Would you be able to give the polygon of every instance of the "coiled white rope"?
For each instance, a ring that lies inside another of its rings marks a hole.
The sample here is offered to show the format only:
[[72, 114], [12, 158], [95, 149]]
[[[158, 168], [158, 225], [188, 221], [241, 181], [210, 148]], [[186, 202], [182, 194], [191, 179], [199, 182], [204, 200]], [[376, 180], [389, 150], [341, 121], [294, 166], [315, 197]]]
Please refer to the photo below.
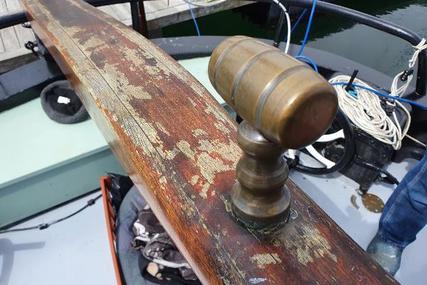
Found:
[[[393, 109], [397, 106], [403, 110], [406, 116], [406, 121], [402, 130], [395, 109], [390, 118], [382, 107], [380, 98], [371, 91], [356, 87], [354, 87], [354, 92], [346, 90], [345, 84], [335, 84], [338, 83], [346, 83], [350, 81], [350, 76], [344, 75], [340, 75], [333, 78], [329, 81], [334, 87], [337, 92], [340, 109], [344, 112], [351, 122], [364, 131], [382, 142], [393, 146], [394, 149], [400, 149], [401, 143], [409, 128], [411, 121], [411, 117], [409, 112], [400, 102], [396, 101], [392, 102], [386, 101]], [[354, 81], [355, 84], [371, 89], [373, 88], [357, 78]]]
[[[415, 139], [407, 134], [411, 123], [411, 117], [410, 113], [404, 105], [398, 101], [385, 101], [385, 104], [389, 105], [393, 111], [389, 117], [381, 105], [381, 101], [375, 93], [369, 90], [355, 86], [352, 87], [355, 92], [347, 91], [345, 83], [349, 83], [350, 77], [345, 75], [339, 75], [328, 81], [333, 85], [337, 92], [340, 108], [355, 125], [380, 141], [393, 146], [395, 150], [400, 149], [403, 140], [405, 136], [424, 146], [425, 144]], [[423, 39], [417, 46], [413, 46], [414, 52], [408, 64], [409, 69], [398, 73], [394, 78], [391, 87], [391, 96], [400, 97], [404, 95], [413, 78], [413, 69], [420, 53], [427, 48], [427, 39]], [[402, 129], [396, 114], [396, 107], [401, 109], [405, 115], [406, 121]], [[373, 88], [359, 79], [355, 79], [354, 83], [361, 86], [372, 90]], [[402, 81], [402, 77], [406, 72], [407, 78]], [[400, 87], [399, 82], [404, 82]]]

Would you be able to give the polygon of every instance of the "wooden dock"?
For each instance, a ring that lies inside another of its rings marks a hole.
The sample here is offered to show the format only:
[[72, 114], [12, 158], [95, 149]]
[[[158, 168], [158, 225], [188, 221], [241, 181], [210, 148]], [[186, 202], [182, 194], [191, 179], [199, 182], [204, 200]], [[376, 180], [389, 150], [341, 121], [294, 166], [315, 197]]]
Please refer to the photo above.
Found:
[[[34, 35], [31, 29], [25, 28], [19, 25], [9, 28], [0, 30], [0, 73], [10, 69], [31, 59], [31, 51], [27, 50], [24, 46], [26, 42], [34, 40]], [[148, 27], [149, 30], [156, 30], [160, 28], [191, 19], [190, 9], [190, 5], [181, 0], [155, 0], [144, 2]], [[249, 3], [245, 1], [235, 0], [230, 0], [223, 2], [210, 4], [206, 7], [202, 8], [198, 7], [192, 7], [195, 16], [198, 17], [242, 6]], [[131, 25], [131, 16], [129, 3], [100, 7], [100, 9], [127, 25]], [[19, 0], [0, 0], [0, 15], [22, 11], [22, 7]]]

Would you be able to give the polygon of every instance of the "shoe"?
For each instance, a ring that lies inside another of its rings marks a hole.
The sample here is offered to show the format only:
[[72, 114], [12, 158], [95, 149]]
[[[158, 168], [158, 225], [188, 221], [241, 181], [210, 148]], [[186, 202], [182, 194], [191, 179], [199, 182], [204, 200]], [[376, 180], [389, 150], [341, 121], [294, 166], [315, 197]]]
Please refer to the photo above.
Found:
[[374, 260], [381, 265], [381, 267], [389, 273], [394, 276], [400, 267], [401, 261], [401, 257], [403, 249], [382, 239], [377, 233], [368, 246], [367, 251]]

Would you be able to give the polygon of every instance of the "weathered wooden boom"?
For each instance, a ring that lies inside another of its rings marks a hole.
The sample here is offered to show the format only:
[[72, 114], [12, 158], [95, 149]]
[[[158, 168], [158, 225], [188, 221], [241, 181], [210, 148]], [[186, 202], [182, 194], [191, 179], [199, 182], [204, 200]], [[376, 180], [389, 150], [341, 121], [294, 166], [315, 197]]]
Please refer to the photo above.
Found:
[[292, 182], [288, 181], [293, 197], [293, 209], [296, 217], [277, 234], [264, 237], [259, 237], [236, 224], [229, 214], [229, 191], [235, 180], [235, 168], [241, 152], [236, 143], [236, 126], [202, 86], [177, 63], [148, 40], [100, 11], [81, 1], [65, 0], [23, 0], [34, 30], [49, 50], [78, 93], [92, 117], [99, 127], [119, 160], [137, 185], [170, 235], [184, 254], [204, 284], [395, 284], [394, 280], [381, 269], [316, 205]]

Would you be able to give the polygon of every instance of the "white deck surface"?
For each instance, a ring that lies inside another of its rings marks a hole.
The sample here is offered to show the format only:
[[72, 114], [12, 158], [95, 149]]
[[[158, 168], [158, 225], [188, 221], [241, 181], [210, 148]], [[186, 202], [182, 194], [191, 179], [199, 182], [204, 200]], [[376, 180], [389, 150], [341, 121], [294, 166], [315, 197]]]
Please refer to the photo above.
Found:
[[[17, 182], [35, 174], [46, 171], [53, 167], [57, 167], [65, 162], [76, 160], [108, 148], [104, 138], [92, 120], [88, 120], [78, 124], [65, 125], [57, 123], [48, 118], [41, 108], [40, 98], [37, 98], [27, 103], [6, 111], [0, 113], [0, 133], [9, 135], [2, 137], [2, 147], [0, 150], [0, 188]], [[10, 151], [17, 148], [20, 151]]]
[[[45, 230], [38, 230], [0, 235], [0, 285], [6, 285], [47, 285], [51, 284], [76, 285], [115, 284], [114, 271], [110, 254], [101, 198], [95, 204], [70, 219], [57, 224]], [[63, 217], [85, 205], [86, 201], [101, 193], [98, 192], [19, 225], [19, 227], [31, 226]]]
[[[377, 230], [380, 214], [371, 213], [365, 209], [361, 202], [360, 197], [357, 201], [359, 209], [354, 208], [349, 199], [358, 187], [355, 182], [339, 174], [334, 174], [322, 176], [311, 176], [292, 171], [291, 177], [332, 219], [365, 250]], [[401, 284], [408, 285], [425, 285], [427, 277], [427, 260], [425, 257], [427, 250], [427, 228], [424, 228], [418, 236], [417, 240], [404, 251], [401, 268], [397, 273], [395, 277]], [[406, 161], [400, 164], [393, 164], [389, 166], [388, 171], [394, 175], [399, 181], [415, 162], [413, 161]], [[374, 184], [368, 192], [376, 194], [386, 201], [392, 193], [394, 186], [383, 184]]]
[[[108, 242], [101, 201], [99, 199], [96, 204], [83, 212], [72, 218], [43, 231], [36, 231], [12, 233], [0, 235], [0, 285], [43, 284], [61, 284], [65, 285], [84, 284], [115, 284], [115, 280]], [[293, 171], [291, 175], [297, 184], [305, 190], [361, 247], [365, 248], [375, 233], [380, 215], [371, 213], [365, 210], [359, 201], [360, 210], [356, 210], [350, 203], [350, 197], [354, 192], [356, 184], [350, 180], [340, 175], [335, 175], [323, 178], [304, 175]], [[396, 275], [397, 280], [406, 285], [425, 285], [427, 262], [425, 255], [427, 247], [427, 230], [423, 229], [416, 242], [409, 246], [404, 253], [401, 270]], [[19, 227], [30, 226], [62, 217], [83, 206], [90, 197], [86, 197], [20, 225]], [[386, 199], [392, 191], [383, 185], [375, 185], [371, 191]], [[397, 165], [391, 165], [390, 171], [400, 177], [398, 169]]]

